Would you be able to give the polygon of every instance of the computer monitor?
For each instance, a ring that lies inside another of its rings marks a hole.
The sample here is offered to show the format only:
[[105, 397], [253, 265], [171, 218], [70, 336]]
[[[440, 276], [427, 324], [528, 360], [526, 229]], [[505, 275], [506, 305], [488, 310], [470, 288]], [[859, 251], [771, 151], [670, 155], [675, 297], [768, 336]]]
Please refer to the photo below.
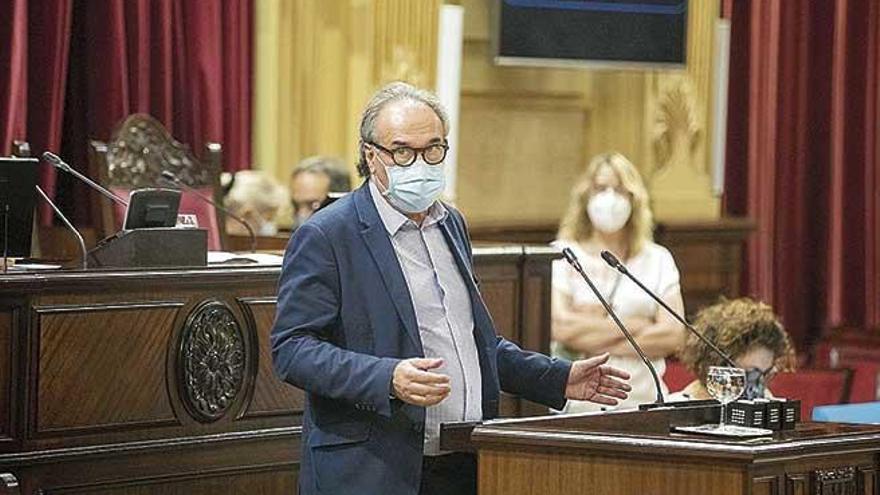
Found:
[[122, 230], [128, 230], [146, 228], [168, 228], [176, 225], [181, 195], [180, 190], [160, 188], [146, 188], [133, 190], [130, 194], [129, 202]]
[[15, 257], [31, 257], [31, 247], [35, 198], [36, 194], [35, 189], [38, 178], [38, 160], [34, 158], [19, 158], [1, 157], [0, 162], [0, 256]]

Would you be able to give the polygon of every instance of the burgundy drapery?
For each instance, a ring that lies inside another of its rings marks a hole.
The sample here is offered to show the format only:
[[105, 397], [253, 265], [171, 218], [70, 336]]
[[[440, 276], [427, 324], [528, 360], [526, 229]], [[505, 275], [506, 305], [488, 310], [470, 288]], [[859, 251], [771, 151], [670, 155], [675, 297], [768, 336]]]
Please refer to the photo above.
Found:
[[[34, 153], [58, 149], [78, 169], [85, 171], [88, 139], [108, 139], [115, 125], [128, 115], [137, 112], [150, 113], [162, 122], [178, 140], [190, 144], [198, 155], [207, 141], [221, 142], [224, 147], [224, 168], [233, 171], [250, 167], [252, 0], [61, 0], [43, 3], [12, 0], [12, 15], [0, 18], [0, 62], [10, 69], [0, 74], [0, 151], [7, 155], [12, 139], [30, 140]], [[62, 177], [62, 202], [80, 223], [88, 220], [87, 201], [81, 199], [86, 193]], [[54, 193], [56, 178], [52, 170], [44, 167], [43, 184]]]
[[[29, 2], [25, 0], [11, 0], [10, 9], [5, 17], [0, 19], [0, 123], [0, 156], [10, 155], [12, 140], [29, 140], [32, 150], [59, 149], [62, 140], [61, 122], [64, 105], [65, 86], [68, 63], [68, 46], [72, 2], [68, 0], [61, 0], [50, 2]], [[53, 169], [44, 166], [40, 171], [42, 187], [54, 193], [56, 179]], [[51, 211], [48, 205], [41, 205], [43, 218], [50, 218]]]
[[873, 0], [837, 0], [820, 3], [808, 0], [725, 0], [724, 9], [732, 24], [729, 108], [743, 110], [730, 112], [728, 126], [725, 212], [756, 218], [758, 229], [746, 249], [745, 290], [773, 304], [802, 350], [829, 328], [849, 327], [873, 331], [880, 330], [880, 151], [878, 144], [880, 65], [880, 3]]

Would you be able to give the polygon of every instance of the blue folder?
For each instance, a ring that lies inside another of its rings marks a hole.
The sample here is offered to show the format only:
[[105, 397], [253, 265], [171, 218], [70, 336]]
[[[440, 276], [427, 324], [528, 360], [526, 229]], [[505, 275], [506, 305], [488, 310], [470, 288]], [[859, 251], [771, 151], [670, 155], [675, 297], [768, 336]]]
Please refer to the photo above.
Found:
[[880, 402], [869, 402], [863, 403], [819, 406], [813, 407], [812, 421], [827, 422], [856, 423], [867, 424], [880, 424]]

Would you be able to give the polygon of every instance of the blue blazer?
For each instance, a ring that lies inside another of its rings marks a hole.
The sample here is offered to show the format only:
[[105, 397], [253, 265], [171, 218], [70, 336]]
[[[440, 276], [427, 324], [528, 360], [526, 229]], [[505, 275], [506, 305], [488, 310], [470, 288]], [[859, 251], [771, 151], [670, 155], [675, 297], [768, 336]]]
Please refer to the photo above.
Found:
[[[421, 474], [425, 409], [392, 398], [392, 372], [401, 359], [424, 356], [411, 297], [388, 234], [380, 218], [365, 181], [360, 188], [321, 211], [295, 231], [287, 248], [278, 290], [277, 313], [270, 339], [275, 371], [283, 380], [308, 392], [303, 421], [302, 456], [299, 480], [301, 494], [418, 494]], [[473, 272], [471, 246], [461, 213], [447, 204], [450, 214], [439, 224], [468, 289], [473, 308], [474, 332], [482, 375], [482, 404], [484, 419], [497, 417], [500, 389], [556, 408], [562, 408], [570, 363], [523, 350], [498, 335], [479, 292]]]

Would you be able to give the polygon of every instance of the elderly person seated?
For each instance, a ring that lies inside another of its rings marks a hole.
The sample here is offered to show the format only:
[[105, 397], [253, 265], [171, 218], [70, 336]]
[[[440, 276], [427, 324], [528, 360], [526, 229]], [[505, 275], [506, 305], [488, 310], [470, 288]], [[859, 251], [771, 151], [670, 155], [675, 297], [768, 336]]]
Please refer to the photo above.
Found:
[[303, 223], [318, 209], [322, 206], [331, 193], [342, 193], [350, 191], [350, 177], [343, 161], [337, 158], [324, 156], [313, 156], [303, 160], [292, 170], [289, 188], [293, 218], [292, 230], [294, 230]]
[[[240, 217], [249, 224], [257, 236], [271, 236], [276, 234], [278, 230], [276, 220], [277, 213], [287, 202], [287, 191], [270, 176], [261, 171], [251, 170], [246, 170], [235, 173], [231, 186], [224, 200], [224, 204], [231, 212]], [[246, 228], [232, 218], [226, 218], [226, 230], [229, 235], [248, 235]]]
[[[694, 326], [700, 333], [730, 356], [737, 366], [746, 370], [746, 389], [742, 397], [749, 399], [773, 397], [766, 386], [775, 373], [794, 370], [795, 355], [789, 336], [769, 305], [746, 298], [723, 300], [698, 312]], [[670, 395], [669, 401], [712, 399], [705, 386], [708, 369], [713, 366], [725, 366], [723, 359], [694, 335], [689, 335], [679, 354], [680, 359], [698, 378], [676, 393]]]

